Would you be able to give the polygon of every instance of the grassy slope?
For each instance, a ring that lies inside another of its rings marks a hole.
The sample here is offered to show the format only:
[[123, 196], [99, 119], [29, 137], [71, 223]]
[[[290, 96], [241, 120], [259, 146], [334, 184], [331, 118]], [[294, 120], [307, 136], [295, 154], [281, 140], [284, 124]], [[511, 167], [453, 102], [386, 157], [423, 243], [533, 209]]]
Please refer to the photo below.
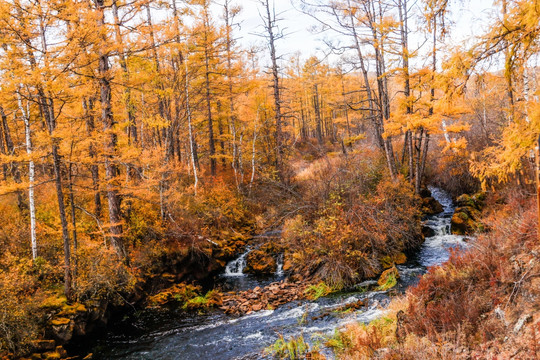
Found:
[[493, 231], [478, 237], [471, 250], [464, 254], [454, 254], [446, 264], [433, 268], [425, 275], [416, 288], [409, 291], [405, 298], [394, 301], [386, 317], [367, 326], [353, 325], [332, 340], [340, 359], [527, 359], [537, 359], [540, 355], [540, 243], [537, 236], [537, 221], [536, 208], [532, 200], [514, 197], [504, 206], [497, 206], [484, 220], [492, 226]]

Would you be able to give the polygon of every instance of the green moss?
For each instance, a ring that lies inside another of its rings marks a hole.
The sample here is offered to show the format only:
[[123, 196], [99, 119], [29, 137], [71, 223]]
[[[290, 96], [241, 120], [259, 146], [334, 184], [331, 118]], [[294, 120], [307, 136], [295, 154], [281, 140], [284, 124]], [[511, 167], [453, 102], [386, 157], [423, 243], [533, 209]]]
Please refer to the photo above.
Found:
[[210, 308], [221, 304], [221, 294], [217, 290], [213, 290], [208, 292], [205, 296], [197, 296], [193, 298], [188, 300], [183, 306], [184, 309], [193, 310], [205, 310]]
[[63, 317], [76, 315], [78, 313], [83, 313], [87, 311], [86, 307], [82, 304], [78, 303], [75, 303], [71, 305], [64, 305], [58, 315]]
[[54, 309], [60, 309], [64, 307], [67, 303], [67, 298], [63, 295], [55, 295], [48, 297], [44, 300], [40, 306], [40, 308], [53, 310]]
[[382, 291], [388, 290], [388, 289], [392, 288], [397, 285], [397, 279], [399, 279], [399, 273], [396, 267], [394, 265], [393, 267], [383, 272], [380, 277], [378, 281], [379, 287], [378, 289]]
[[403, 253], [399, 253], [397, 254], [392, 256], [388, 255], [383, 257], [380, 261], [383, 268], [386, 269], [390, 268], [396, 264], [404, 264], [407, 260], [407, 256]]
[[301, 359], [305, 359], [310, 349], [308, 343], [306, 343], [302, 335], [298, 337], [291, 337], [288, 341], [280, 334], [279, 337], [274, 344], [265, 349], [265, 353], [273, 355], [275, 358], [282, 359], [297, 360]]
[[333, 289], [325, 283], [322, 281], [315, 285], [310, 285], [304, 292], [305, 295], [307, 299], [312, 300], [316, 300], [321, 297], [325, 296], [333, 292]]

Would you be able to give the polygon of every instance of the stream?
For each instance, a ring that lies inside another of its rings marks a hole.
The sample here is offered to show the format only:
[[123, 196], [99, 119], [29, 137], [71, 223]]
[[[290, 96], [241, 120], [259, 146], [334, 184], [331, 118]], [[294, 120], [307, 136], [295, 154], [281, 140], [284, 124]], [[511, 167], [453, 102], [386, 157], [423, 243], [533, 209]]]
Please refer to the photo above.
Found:
[[[286, 338], [302, 335], [307, 342], [314, 344], [332, 335], [334, 331], [352, 322], [362, 322], [367, 323], [382, 316], [393, 294], [401, 293], [410, 286], [416, 284], [420, 276], [427, 271], [427, 267], [440, 264], [448, 260], [451, 248], [465, 248], [467, 244], [464, 236], [451, 235], [450, 224], [454, 208], [451, 197], [439, 188], [430, 188], [433, 197], [440, 202], [444, 209], [443, 213], [428, 217], [423, 224], [432, 229], [434, 236], [428, 237], [416, 255], [410, 257], [406, 264], [397, 266], [401, 277], [396, 287], [388, 291], [366, 291], [362, 285], [368, 285], [374, 283], [368, 281], [355, 287], [354, 291], [336, 294], [313, 301], [296, 301], [280, 307], [275, 310], [264, 310], [238, 317], [230, 316], [218, 311], [202, 315], [186, 314], [181, 311], [170, 311], [161, 313], [143, 312], [136, 321], [127, 327], [123, 325], [111, 330], [93, 349], [95, 359], [150, 359], [154, 360], [167, 359], [189, 360], [196, 359], [213, 359], [217, 360], [240, 359], [262, 359], [264, 348], [274, 343], [280, 334]], [[249, 247], [246, 252], [235, 260], [230, 262], [220, 280], [225, 288], [241, 290], [262, 286], [283, 279], [284, 275], [278, 258], [278, 270], [275, 275], [263, 280], [242, 273]], [[335, 310], [343, 305], [368, 299], [368, 306], [358, 311], [343, 313]]]

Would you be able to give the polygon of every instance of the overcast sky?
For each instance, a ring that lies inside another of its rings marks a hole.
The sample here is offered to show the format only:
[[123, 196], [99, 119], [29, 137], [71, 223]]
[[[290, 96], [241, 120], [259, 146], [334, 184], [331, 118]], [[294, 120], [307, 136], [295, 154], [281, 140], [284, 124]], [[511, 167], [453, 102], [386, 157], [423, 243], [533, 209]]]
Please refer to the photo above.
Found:
[[[309, 30], [318, 23], [309, 16], [295, 9], [289, 0], [275, 0], [276, 13], [281, 13], [280, 27], [285, 30], [286, 38], [277, 42], [278, 53], [286, 57], [299, 51], [304, 59], [312, 55], [320, 55], [325, 46], [321, 39], [325, 37], [336, 37], [336, 34], [314, 34]], [[447, 40], [448, 45], [465, 44], [467, 40], [486, 31], [487, 20], [493, 15], [493, 0], [465, 0], [463, 1], [452, 1], [449, 18], [452, 24], [450, 35]], [[238, 18], [242, 26], [236, 33], [240, 38], [239, 42], [245, 47], [255, 44], [264, 44], [263, 40], [254, 34], [264, 31], [258, 9], [263, 9], [257, 0], [237, 0], [237, 4], [241, 5], [243, 9]], [[411, 36], [410, 47], [412, 48], [423, 42], [423, 38]], [[218, 5], [220, 0], [215, 0]]]

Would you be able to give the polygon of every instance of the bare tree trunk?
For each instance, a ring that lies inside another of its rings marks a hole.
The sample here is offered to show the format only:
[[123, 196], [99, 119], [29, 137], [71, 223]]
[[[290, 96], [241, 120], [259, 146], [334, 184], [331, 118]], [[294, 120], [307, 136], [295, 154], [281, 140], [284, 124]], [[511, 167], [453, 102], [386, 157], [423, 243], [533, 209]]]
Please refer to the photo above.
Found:
[[[4, 111], [3, 107], [0, 107], [0, 114], [2, 123], [2, 127], [6, 149], [6, 154], [11, 155], [15, 155], [15, 147], [11, 137], [9, 126], [7, 120], [7, 116]], [[21, 183], [21, 176], [19, 166], [16, 162], [12, 162], [9, 164], [11, 176], [12, 176], [15, 183]], [[22, 191], [16, 191], [17, 197], [17, 203], [18, 207], [21, 211], [25, 209], [25, 205]]]
[[537, 142], [535, 151], [536, 155], [536, 174], [537, 196], [537, 203], [538, 221], [537, 234], [539, 242], [540, 240], [540, 137], [539, 135]]
[[123, 77], [126, 84], [124, 88], [124, 101], [128, 117], [128, 137], [129, 141], [136, 145], [138, 144], [138, 139], [136, 119], [134, 113], [135, 109], [131, 97], [131, 89], [129, 85], [129, 70], [128, 70], [126, 57], [124, 52], [123, 39], [120, 29], [121, 23], [119, 18], [117, 1], [113, 0], [112, 4], [112, 8], [115, 25], [115, 29], [116, 41], [120, 47], [119, 54], [119, 62], [123, 72]]
[[26, 152], [29, 157], [29, 180], [28, 191], [29, 201], [30, 223], [31, 246], [33, 262], [35, 261], [38, 255], [37, 248], [36, 225], [35, 200], [34, 197], [35, 169], [35, 165], [31, 155], [33, 151], [32, 146], [29, 104], [27, 104], [27, 109], [24, 108], [21, 95], [18, 92], [18, 107], [21, 112], [25, 127]]
[[[117, 165], [114, 162], [114, 155], [116, 154], [117, 136], [114, 131], [116, 124], [112, 113], [111, 96], [111, 91], [109, 61], [109, 55], [101, 48], [99, 56], [99, 76], [101, 111], [101, 119], [105, 134], [107, 134], [104, 146], [105, 150], [105, 163], [107, 186], [107, 193], [109, 216], [111, 241], [119, 257], [128, 263], [129, 262], [128, 255], [123, 240], [123, 235], [122, 222], [120, 210], [121, 199], [117, 188], [114, 183], [119, 173]], [[101, 30], [105, 27], [104, 0], [94, 0], [98, 13], [98, 26]], [[106, 34], [104, 35], [103, 42], [107, 42]]]
[[198, 180], [197, 167], [197, 157], [195, 152], [196, 146], [194, 142], [192, 126], [189, 89], [189, 74], [188, 70], [187, 59], [184, 61], [185, 67], [185, 87], [186, 105], [188, 124], [188, 128], [190, 149], [190, 153], [194, 178], [194, 191], [197, 196], [197, 189], [199, 178]]
[[[59, 147], [56, 139], [53, 139], [51, 149], [53, 161], [53, 165], [57, 199], [62, 230], [62, 234], [64, 254], [64, 290], [67, 298], [71, 300], [72, 294], [71, 254], [69, 232], [65, 208], [61, 169], [61, 162], [59, 152]], [[56, 119], [54, 109], [54, 103], [52, 98], [47, 97], [45, 90], [39, 84], [37, 87], [39, 106], [50, 136], [52, 137], [56, 127]], [[28, 58], [32, 68], [35, 69], [37, 63], [34, 57], [31, 43], [29, 39], [25, 39], [25, 41]], [[42, 51], [47, 63], [47, 46], [44, 27], [40, 25], [40, 36], [42, 44]], [[40, 21], [42, 16], [40, 13]]]
[[[164, 127], [161, 134], [158, 133], [161, 146], [161, 137], [163, 140], [165, 149], [166, 161], [167, 161], [172, 157], [171, 150], [172, 142], [171, 131], [172, 131], [169, 111], [168, 110], [168, 103], [162, 94], [158, 93], [158, 108], [159, 114], [164, 121], [167, 121], [167, 127]], [[159, 79], [158, 84], [159, 90], [163, 93], [164, 87], [161, 78], [161, 67], [156, 45], [153, 25], [152, 18], [152, 14], [149, 1], [145, 4], [147, 15], [147, 22], [150, 30], [149, 35], [150, 42], [155, 69]]]
[[233, 41], [231, 31], [232, 33], [232, 23], [234, 20], [234, 13], [231, 14], [230, 4], [230, 0], [225, 0], [224, 6], [224, 10], [226, 30], [226, 41], [227, 63], [228, 96], [229, 102], [229, 123], [231, 128], [232, 142], [232, 159], [231, 164], [234, 174], [236, 186], [239, 187], [238, 174], [238, 147], [242, 145], [237, 143], [237, 135], [236, 120], [233, 85], [233, 74], [232, 51]]
[[[90, 165], [90, 169], [92, 180], [92, 185], [94, 193], [94, 214], [97, 219], [101, 218], [102, 209], [101, 196], [99, 186], [99, 168], [97, 164], [97, 156], [95, 146], [92, 144], [90, 144], [88, 150], [89, 155], [92, 160], [92, 165]], [[91, 98], [83, 100], [83, 107], [85, 111], [85, 115], [88, 137], [94, 137], [93, 131], [95, 130], [94, 113], [93, 115], [94, 105], [94, 100]]]
[[78, 257], [78, 239], [77, 235], [76, 214], [76, 207], [74, 199], [73, 180], [72, 165], [71, 161], [68, 167], [68, 183], [69, 195], [71, 214], [72, 225], [73, 229], [72, 228], [73, 246], [73, 278], [75, 283], [77, 277]]
[[276, 130], [275, 129], [276, 149], [276, 169], [280, 178], [283, 178], [282, 166], [283, 156], [283, 142], [282, 125], [281, 102], [279, 74], [279, 69], [277, 61], [276, 46], [275, 48], [276, 35], [274, 31], [276, 20], [275, 13], [272, 14], [269, 0], [260, 0], [265, 7], [266, 14], [265, 25], [270, 48], [270, 54], [272, 65], [273, 92]]
[[318, 86], [316, 83], [313, 88], [314, 93], [313, 96], [313, 104], [316, 122], [316, 125], [317, 139], [320, 145], [324, 144], [323, 143], [323, 139], [321, 121], [322, 123], [321, 117], [321, 113], [319, 99]]
[[[402, 53], [402, 60], [404, 83], [404, 93], [406, 104], [406, 114], [409, 115], [412, 113], [412, 106], [410, 100], [411, 91], [410, 88], [409, 54], [408, 45], [408, 9], [407, 0], [399, 0], [398, 3], [400, 22], [400, 29]], [[414, 181], [414, 171], [412, 147], [412, 134], [410, 130], [407, 130], [405, 135], [404, 148], [402, 159], [402, 164], [404, 161], [406, 152], [408, 152], [409, 168], [409, 181], [412, 185]]]
[[[391, 141], [383, 138], [384, 128], [382, 103], [378, 111], [374, 110], [375, 101], [373, 98], [371, 86], [369, 81], [369, 77], [364, 58], [362, 53], [358, 34], [356, 28], [355, 19], [352, 11], [349, 12], [350, 23], [350, 27], [353, 33], [355, 43], [355, 47], [360, 64], [360, 68], [363, 76], [367, 99], [369, 106], [370, 119], [374, 126], [376, 134], [377, 141], [380, 147], [385, 153], [388, 168], [393, 179], [395, 178], [395, 164], [393, 152], [391, 148]], [[348, 0], [349, 9], [352, 9], [351, 2], [352, 1]], [[377, 38], [376, 32], [373, 37]], [[377, 51], [376, 49], [376, 55], [379, 56]], [[379, 91], [381, 87], [379, 82]]]
[[254, 180], [255, 174], [255, 170], [256, 150], [257, 130], [257, 125], [259, 121], [259, 109], [257, 109], [257, 117], [256, 122], [254, 125], [253, 137], [252, 146], [251, 169], [252, 167], [250, 182], [249, 189], [250, 187], [250, 192], [251, 194], [252, 187]]
[[[5, 140], [3, 127], [3, 123], [4, 119], [1, 119], [2, 123], [1, 125], [0, 123], [0, 154], [5, 155], [7, 155], [7, 150], [5, 144]], [[5, 182], [7, 180], [8, 172], [8, 164], [6, 163], [2, 163], [2, 168], [3, 178]], [[0, 113], [2, 117], [3, 118], [5, 118], [5, 115], [3, 111], [0, 106]]]

